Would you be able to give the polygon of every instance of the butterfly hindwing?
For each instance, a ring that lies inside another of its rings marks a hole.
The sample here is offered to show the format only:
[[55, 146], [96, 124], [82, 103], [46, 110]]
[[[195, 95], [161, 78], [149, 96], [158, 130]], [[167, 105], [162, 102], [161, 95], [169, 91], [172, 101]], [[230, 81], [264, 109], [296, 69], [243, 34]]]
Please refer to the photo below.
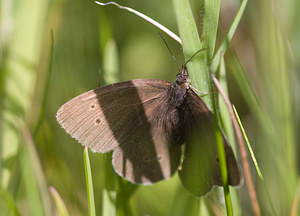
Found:
[[[186, 121], [185, 127], [187, 132], [186, 144], [182, 168], [179, 172], [179, 175], [184, 186], [196, 196], [201, 196], [207, 194], [212, 189], [213, 185], [222, 185], [218, 156], [216, 145], [213, 118], [212, 114], [202, 99], [191, 90], [188, 90], [186, 101], [187, 105], [185, 117]], [[224, 135], [224, 145], [227, 162], [229, 185], [238, 185], [240, 182], [239, 170], [231, 148]]]

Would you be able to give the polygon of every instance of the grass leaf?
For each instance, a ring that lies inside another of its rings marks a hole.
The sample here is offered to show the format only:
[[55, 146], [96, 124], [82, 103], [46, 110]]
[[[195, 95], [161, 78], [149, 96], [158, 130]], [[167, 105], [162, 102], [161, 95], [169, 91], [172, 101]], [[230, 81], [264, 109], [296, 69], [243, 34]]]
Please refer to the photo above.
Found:
[[84, 162], [85, 172], [86, 180], [87, 192], [89, 208], [89, 214], [90, 216], [94, 216], [96, 215], [95, 204], [94, 196], [93, 187], [92, 173], [90, 163], [88, 149], [86, 146], [84, 149]]
[[[191, 7], [188, 0], [173, 0], [174, 9], [175, 13], [180, 36], [182, 41], [182, 45], [184, 54], [186, 60], [190, 58], [196, 52], [203, 48], [200, 40], [192, 12]], [[208, 70], [206, 63], [206, 59], [205, 50], [194, 57], [192, 61], [188, 63], [187, 68], [188, 66], [189, 76], [193, 86], [200, 91], [209, 92], [210, 87], [210, 82]], [[210, 109], [212, 108], [211, 99], [209, 96], [203, 96], [202, 98], [206, 103]]]
[[65, 205], [61, 197], [54, 187], [50, 187], [49, 190], [55, 202], [58, 212], [60, 216], [69, 216], [69, 214]]
[[220, 0], [205, 0], [204, 4], [205, 8], [205, 10], [203, 20], [203, 27], [202, 38], [204, 46], [203, 47], [207, 48], [207, 58], [208, 62], [210, 62], [213, 56], [215, 47], [217, 32], [219, 20], [220, 6]]
[[249, 0], [243, 0], [241, 3], [240, 7], [234, 19], [226, 36], [223, 40], [214, 57], [211, 64], [211, 72], [214, 74], [219, 66], [222, 53], [225, 54], [230, 43], [236, 30], [241, 19], [248, 1]]

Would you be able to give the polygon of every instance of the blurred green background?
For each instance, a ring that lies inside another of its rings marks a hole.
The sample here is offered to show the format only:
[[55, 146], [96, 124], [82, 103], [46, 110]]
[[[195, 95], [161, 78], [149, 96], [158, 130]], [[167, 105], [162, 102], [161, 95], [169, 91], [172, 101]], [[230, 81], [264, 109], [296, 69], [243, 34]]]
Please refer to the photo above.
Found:
[[[48, 190], [50, 186], [54, 187], [60, 195], [70, 215], [88, 215], [88, 206], [83, 159], [83, 148], [60, 127], [56, 120], [56, 112], [62, 104], [81, 93], [98, 87], [99, 79], [99, 70], [101, 69], [101, 85], [121, 81], [140, 78], [155, 78], [173, 81], [178, 71], [176, 66], [155, 27], [136, 16], [113, 6], [102, 7], [89, 0], [18, 0], [1, 0], [0, 23], [0, 163], [0, 215], [58, 215], [57, 207]], [[279, 1], [262, 1], [256, 0], [248, 2], [244, 15], [231, 43], [230, 50], [225, 56], [229, 93], [232, 103], [236, 106], [248, 135], [264, 177], [274, 207], [278, 215], [297, 215], [300, 195], [299, 182], [299, 126], [300, 120], [299, 97], [300, 27], [300, 4], [299, 0]], [[189, 194], [180, 183], [176, 174], [171, 180], [163, 181], [152, 186], [141, 186], [134, 188], [128, 205], [133, 215], [224, 215], [224, 206], [221, 190], [217, 189], [207, 197], [199, 199]], [[178, 34], [172, 1], [143, 1], [131, 0], [118, 3], [135, 9], [149, 16]], [[107, 202], [102, 198], [110, 155], [90, 153], [97, 215], [101, 215]], [[240, 2], [229, 0], [221, 2], [220, 22], [216, 48], [220, 44], [234, 17]], [[245, 184], [238, 189], [238, 199], [233, 202], [234, 211], [239, 215], [253, 215], [248, 191]], [[249, 161], [262, 215], [271, 215], [272, 211], [261, 183], [258, 178], [250, 158]], [[263, 111], [253, 103], [243, 86], [245, 81], [236, 74], [240, 70], [245, 71]], [[199, 32], [202, 30], [203, 1], [190, 0]], [[168, 44], [180, 65], [184, 62], [181, 46], [165, 35]], [[118, 180], [123, 187], [131, 190], [132, 186], [128, 183]], [[51, 61], [51, 48], [53, 44], [53, 57]], [[53, 32], [54, 44], [50, 41]]]

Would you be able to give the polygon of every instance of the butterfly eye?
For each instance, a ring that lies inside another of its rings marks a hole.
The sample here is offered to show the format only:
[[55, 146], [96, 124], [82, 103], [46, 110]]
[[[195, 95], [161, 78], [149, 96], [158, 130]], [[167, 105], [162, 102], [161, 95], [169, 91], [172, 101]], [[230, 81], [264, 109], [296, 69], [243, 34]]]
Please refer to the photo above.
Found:
[[95, 107], [95, 105], [93, 104], [89, 107], [92, 109], [96, 108]]

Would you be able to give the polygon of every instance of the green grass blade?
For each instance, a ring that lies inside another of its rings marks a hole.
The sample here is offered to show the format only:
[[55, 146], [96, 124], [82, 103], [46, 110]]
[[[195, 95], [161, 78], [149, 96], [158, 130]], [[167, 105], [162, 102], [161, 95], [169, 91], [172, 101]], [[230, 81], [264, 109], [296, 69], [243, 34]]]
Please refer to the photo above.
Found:
[[[193, 54], [202, 49], [202, 45], [198, 33], [190, 5], [188, 0], [173, 0], [174, 9], [175, 13], [180, 36], [182, 41], [182, 45], [185, 57], [186, 60], [190, 58]], [[210, 82], [208, 70], [206, 63], [206, 59], [205, 50], [194, 57], [192, 61], [188, 63], [187, 68], [188, 66], [189, 76], [193, 86], [200, 91], [209, 92], [210, 87]], [[202, 97], [210, 109], [212, 108], [211, 98], [208, 96], [204, 96]]]
[[[100, 78], [103, 83], [108, 84], [115, 83], [119, 81], [119, 72], [120, 74], [119, 65], [119, 55], [118, 51], [117, 46], [112, 35], [111, 28], [107, 14], [103, 14], [99, 17], [103, 23], [99, 29], [100, 38], [99, 39], [102, 46], [102, 54], [103, 70]], [[102, 215], [111, 215], [113, 216], [118, 214], [118, 209], [123, 207], [117, 205], [118, 194], [117, 190], [118, 186], [116, 179], [116, 175], [112, 166], [112, 153], [105, 154], [105, 168], [104, 172], [105, 178], [105, 185], [102, 194]]]
[[[220, 120], [222, 127], [224, 130], [234, 150], [236, 150], [236, 145], [235, 136], [231, 119], [230, 114], [228, 110], [225, 102], [221, 95], [219, 95], [218, 100], [219, 104], [220, 116]], [[224, 56], [222, 55], [221, 59], [220, 70], [219, 81], [222, 88], [225, 94], [228, 96], [228, 90], [226, 74], [226, 69], [225, 65]]]
[[[20, 127], [19, 130], [21, 130], [22, 134], [20, 145], [21, 146], [19, 156], [20, 154], [20, 165], [22, 173], [22, 176], [25, 188], [26, 194], [28, 198], [28, 203], [30, 207], [31, 213], [33, 216], [45, 215], [43, 207], [44, 206], [40, 194], [38, 178], [43, 176], [42, 170], [40, 166], [40, 162], [37, 155], [34, 144], [28, 129]], [[46, 191], [47, 195], [48, 193], [47, 189]]]
[[228, 66], [234, 77], [235, 78], [238, 85], [244, 98], [247, 98], [246, 102], [263, 128], [270, 134], [272, 134], [272, 136], [276, 135], [275, 130], [271, 121], [269, 117], [263, 107], [252, 84], [249, 79], [245, 71], [245, 70], [237, 56], [232, 52], [228, 52], [229, 61], [232, 63], [228, 65]]
[[50, 187], [49, 190], [52, 196], [54, 201], [55, 201], [56, 207], [60, 216], [69, 216], [69, 214], [65, 205], [62, 198], [61, 197], [54, 187]]
[[231, 41], [236, 30], [241, 19], [248, 1], [249, 0], [243, 0], [241, 3], [240, 7], [234, 19], [226, 36], [223, 40], [214, 57], [211, 64], [211, 72], [214, 74], [219, 66], [222, 53], [225, 54], [226, 51]]
[[[225, 132], [230, 143], [232, 148], [233, 148], [235, 155], [237, 155], [236, 148], [237, 148], [236, 143], [235, 135], [231, 118], [229, 111], [223, 98], [219, 93], [218, 101], [219, 105], [220, 121], [222, 128]], [[228, 96], [228, 89], [226, 75], [226, 70], [224, 57], [222, 54], [221, 59], [219, 79], [220, 84], [225, 94]], [[232, 188], [230, 191], [231, 196], [232, 200], [233, 211], [234, 215], [238, 215], [241, 213], [239, 199], [237, 192], [237, 191]]]
[[103, 192], [103, 200], [102, 205], [103, 203], [103, 208], [102, 215], [113, 215], [111, 216], [117, 215], [117, 194], [115, 181], [115, 177], [116, 177], [113, 169], [112, 166], [111, 159], [112, 161], [112, 153], [110, 153], [105, 155], [105, 188]]
[[[6, 215], [15, 216], [19, 216], [20, 214], [16, 205], [16, 204], [10, 194], [4, 188], [0, 187], [0, 200], [1, 198], [4, 202], [4, 203], [1, 203], [1, 208], [0, 213], [4, 215], [4, 214]], [[7, 206], [2, 205], [5, 203], [6, 205]], [[8, 211], [5, 211], [6, 210]]]
[[50, 49], [49, 58], [48, 68], [46, 82], [44, 88], [44, 92], [43, 94], [41, 106], [38, 120], [37, 121], [33, 134], [33, 137], [36, 139], [37, 134], [40, 127], [45, 114], [45, 113], [47, 102], [49, 92], [49, 88], [51, 76], [53, 60], [54, 39], [53, 32], [53, 31], [51, 31], [51, 45]]
[[[22, 180], [15, 180], [21, 183], [12, 190], [25, 192], [25, 194], [17, 194], [15, 198], [17, 205], [21, 199], [28, 207], [23, 214], [36, 215], [52, 215], [51, 204], [44, 175], [34, 141], [33, 141], [26, 122], [33, 99], [38, 72], [37, 68], [39, 61], [48, 9], [48, 1], [37, 1], [29, 0], [19, 2], [1, 2], [1, 6], [5, 5], [10, 7], [5, 7], [5, 14], [10, 16], [11, 23], [7, 26], [12, 30], [5, 33], [9, 33], [9, 40], [5, 41], [7, 48], [4, 65], [2, 70], [5, 74], [1, 75], [1, 91], [1, 124], [0, 146], [1, 158], [1, 162], [12, 159], [17, 165], [17, 176], [21, 176]], [[15, 181], [11, 175], [11, 171], [5, 168], [8, 178], [9, 183]], [[35, 5], [29, 8], [28, 5]]]
[[110, 215], [112, 216], [117, 215], [116, 204], [115, 199], [116, 201], [117, 196], [117, 192], [116, 191], [112, 191], [104, 190], [103, 193], [103, 208], [102, 215]]
[[226, 159], [224, 145], [223, 141], [223, 137], [218, 124], [219, 120], [217, 114], [217, 106], [214, 104], [216, 104], [214, 101], [213, 105], [214, 103], [213, 109], [215, 114], [214, 117], [215, 138], [216, 140], [217, 150], [219, 159], [221, 176], [224, 191], [224, 195], [226, 208], [227, 215], [233, 215], [233, 212], [231, 200], [229, 187], [228, 182], [228, 177]]
[[266, 185], [262, 174], [257, 161], [254, 154], [253, 150], [251, 146], [248, 138], [245, 131], [238, 114], [236, 109], [234, 105], [233, 108], [234, 112], [239, 124], [241, 130], [245, 141], [247, 145], [248, 150], [255, 168], [258, 176], [262, 183], [267, 197], [269, 202], [270, 207], [273, 215], [276, 215], [276, 212], [274, 207], [270, 196]]
[[104, 51], [103, 62], [103, 71], [104, 69], [103, 78], [105, 82], [105, 83], [109, 84], [118, 82], [119, 78], [119, 61], [117, 47], [115, 41], [112, 39], [108, 39], [105, 45]]
[[[230, 216], [234, 215], [233, 214], [233, 211], [232, 206], [230, 192], [228, 182], [228, 177], [225, 152], [223, 141], [223, 137], [221, 132], [218, 126], [218, 124], [215, 124], [215, 130], [217, 147], [219, 160], [220, 162], [220, 166], [222, 181], [224, 192], [225, 202], [227, 215]], [[214, 121], [217, 122], [217, 120]]]
[[[198, 199], [196, 198], [186, 190], [182, 187], [178, 187], [178, 188], [174, 196], [173, 202], [168, 215], [171, 216], [193, 215], [198, 215], [198, 212], [200, 212], [200, 203], [202, 200], [203, 199]], [[205, 204], [204, 207], [205, 209]], [[205, 214], [200, 214], [203, 215]]]
[[207, 58], [208, 62], [210, 62], [213, 56], [215, 47], [217, 32], [219, 19], [220, 5], [220, 0], [205, 0], [204, 4], [205, 6], [205, 10], [203, 20], [203, 28], [202, 37], [204, 46], [203, 47], [207, 48]]
[[89, 210], [89, 215], [92, 216], [96, 216], [95, 204], [93, 186], [92, 173], [90, 163], [88, 149], [86, 146], [84, 149], [84, 162], [86, 181], [87, 191]]

